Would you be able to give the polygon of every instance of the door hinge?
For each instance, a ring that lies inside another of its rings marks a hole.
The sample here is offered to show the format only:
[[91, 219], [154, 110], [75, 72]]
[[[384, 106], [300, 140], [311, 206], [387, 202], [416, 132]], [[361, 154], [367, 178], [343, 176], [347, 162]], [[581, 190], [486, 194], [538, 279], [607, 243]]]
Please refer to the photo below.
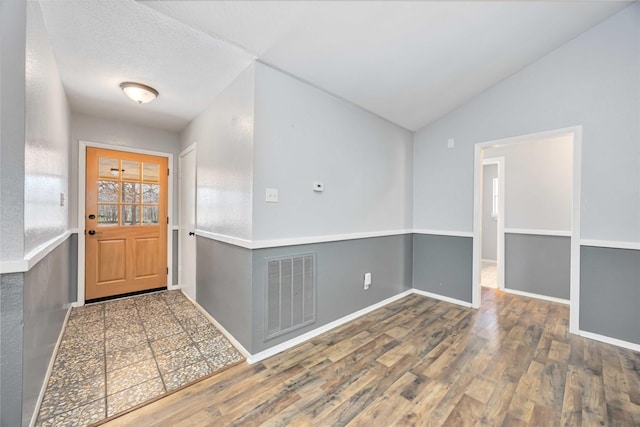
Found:
[[170, 174], [170, 170], [168, 167], [167, 172], [168, 177]]
[[169, 224], [169, 217], [167, 217], [167, 224]]
[[166, 270], [166, 274], [169, 274], [169, 270], [167, 266]]

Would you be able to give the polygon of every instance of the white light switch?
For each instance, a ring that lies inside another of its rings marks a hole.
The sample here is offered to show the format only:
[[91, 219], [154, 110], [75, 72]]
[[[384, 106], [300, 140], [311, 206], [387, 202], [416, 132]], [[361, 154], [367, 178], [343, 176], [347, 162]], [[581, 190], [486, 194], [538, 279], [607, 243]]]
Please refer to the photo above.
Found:
[[447, 141], [447, 148], [454, 148], [454, 140], [453, 138], [449, 138]]
[[278, 203], [279, 196], [278, 195], [278, 189], [276, 188], [266, 188], [266, 202], [273, 203]]

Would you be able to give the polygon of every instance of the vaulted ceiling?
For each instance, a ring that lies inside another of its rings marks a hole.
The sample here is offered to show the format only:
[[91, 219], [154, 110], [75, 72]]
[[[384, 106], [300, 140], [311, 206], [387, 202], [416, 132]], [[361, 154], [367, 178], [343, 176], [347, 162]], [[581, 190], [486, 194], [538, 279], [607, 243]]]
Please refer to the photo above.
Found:
[[[605, 1], [475, 1], [463, 2], [439, 1], [208, 1], [63, 0], [39, 2], [64, 86], [73, 110], [178, 131], [209, 105], [216, 95], [255, 59], [263, 62], [361, 107], [407, 129], [415, 131], [428, 124], [627, 6], [629, 2]], [[151, 104], [136, 105], [125, 97], [118, 87], [122, 81], [138, 81], [155, 87], [160, 93], [159, 98]]]

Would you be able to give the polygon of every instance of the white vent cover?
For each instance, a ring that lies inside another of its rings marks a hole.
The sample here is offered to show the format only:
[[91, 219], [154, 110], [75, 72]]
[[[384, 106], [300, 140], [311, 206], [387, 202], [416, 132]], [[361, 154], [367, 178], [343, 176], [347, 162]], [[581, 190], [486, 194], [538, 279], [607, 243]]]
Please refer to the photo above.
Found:
[[315, 253], [265, 259], [266, 265], [265, 311], [266, 315], [265, 329], [265, 341], [315, 322]]

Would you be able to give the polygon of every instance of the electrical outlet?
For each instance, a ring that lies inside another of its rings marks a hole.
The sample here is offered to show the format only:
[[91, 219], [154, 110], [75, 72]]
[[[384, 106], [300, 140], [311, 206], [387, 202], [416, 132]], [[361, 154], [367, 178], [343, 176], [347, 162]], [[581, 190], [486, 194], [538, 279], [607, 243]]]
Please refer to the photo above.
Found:
[[368, 290], [372, 282], [371, 272], [368, 272], [364, 274], [364, 290]]
[[265, 197], [266, 202], [271, 203], [278, 203], [279, 198], [278, 189], [276, 188], [266, 188], [266, 199]]

